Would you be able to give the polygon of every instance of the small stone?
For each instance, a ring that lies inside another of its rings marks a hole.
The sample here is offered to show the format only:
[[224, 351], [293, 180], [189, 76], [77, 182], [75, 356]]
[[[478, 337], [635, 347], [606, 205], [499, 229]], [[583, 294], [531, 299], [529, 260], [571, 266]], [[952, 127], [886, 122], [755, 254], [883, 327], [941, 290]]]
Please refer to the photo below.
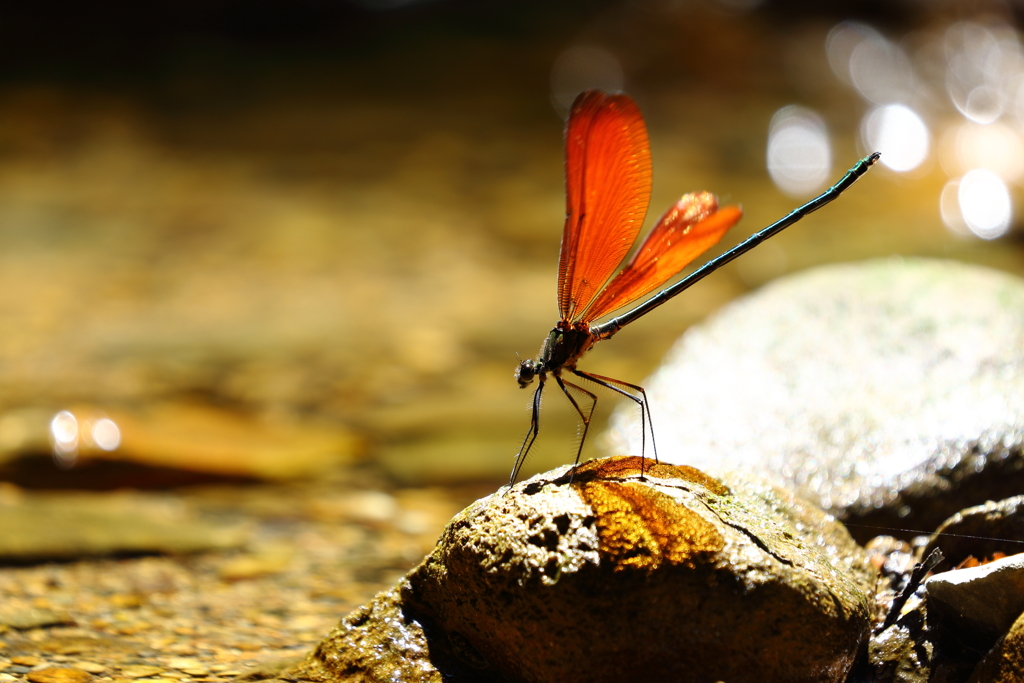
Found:
[[[900, 529], [931, 530], [957, 510], [1024, 491], [1024, 357], [1020, 351], [1024, 337], [1024, 281], [1006, 273], [955, 262], [919, 259], [888, 259], [856, 264], [826, 266], [784, 278], [734, 303], [684, 335], [646, 386], [661, 461], [690, 464], [714, 475], [732, 469], [746, 471], [794, 491], [848, 522], [851, 533], [861, 541]], [[641, 453], [635, 406], [623, 406], [612, 419], [617, 452]]]
[[283, 549], [270, 552], [243, 555], [224, 562], [218, 569], [219, 577], [226, 581], [241, 581], [279, 573], [287, 569], [292, 559], [292, 553]]
[[85, 683], [93, 678], [89, 672], [77, 668], [63, 667], [47, 667], [34, 670], [26, 674], [26, 678], [33, 683]]
[[154, 677], [158, 674], [164, 673], [165, 669], [160, 667], [149, 665], [127, 665], [120, 667], [120, 672], [121, 676], [131, 679]]
[[843, 681], [867, 635], [875, 574], [864, 553], [833, 518], [785, 493], [735, 476], [717, 481], [692, 468], [647, 463], [647, 480], [640, 481], [640, 458], [621, 457], [589, 462], [578, 468], [570, 485], [567, 468], [544, 474], [476, 502], [451, 521], [433, 553], [393, 588], [345, 619], [301, 666], [278, 676], [287, 679], [436, 681], [443, 669], [447, 680], [463, 682], [506, 679], [545, 682], [651, 680], [757, 680], [762, 683]]
[[44, 608], [32, 608], [0, 613], [0, 623], [17, 630], [25, 630], [60, 625], [72, 625], [76, 622], [67, 614]]
[[145, 604], [145, 597], [137, 593], [119, 593], [113, 595], [109, 598], [111, 606], [119, 608], [137, 608]]
[[167, 665], [193, 677], [201, 677], [209, 674], [209, 669], [202, 665], [197, 659], [176, 658], [168, 661]]
[[95, 662], [87, 661], [79, 661], [73, 663], [73, 666], [93, 674], [99, 674], [105, 672], [108, 668], [107, 666]]
[[988, 635], [993, 639], [1007, 632], [1024, 610], [1024, 552], [975, 567], [949, 571], [934, 575], [925, 582], [929, 604], [929, 611], [941, 614], [943, 618], [969, 632], [977, 632]]
[[11, 662], [17, 665], [32, 667], [44, 663], [41, 658], [34, 656], [16, 656], [11, 658]]
[[354, 491], [338, 498], [314, 501], [311, 506], [311, 510], [316, 516], [324, 519], [347, 520], [371, 524], [388, 522], [398, 513], [398, 504], [394, 497], [388, 493], [381, 491], [365, 490], [363, 491]]

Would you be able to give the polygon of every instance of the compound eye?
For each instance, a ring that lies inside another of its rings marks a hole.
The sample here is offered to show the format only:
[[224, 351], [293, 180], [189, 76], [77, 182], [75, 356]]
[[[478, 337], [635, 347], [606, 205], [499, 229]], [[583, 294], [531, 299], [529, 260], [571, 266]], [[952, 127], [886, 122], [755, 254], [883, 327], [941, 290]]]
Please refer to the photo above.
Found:
[[532, 360], [523, 360], [516, 369], [515, 376], [521, 388], [525, 387], [532, 382], [536, 374], [536, 368]]

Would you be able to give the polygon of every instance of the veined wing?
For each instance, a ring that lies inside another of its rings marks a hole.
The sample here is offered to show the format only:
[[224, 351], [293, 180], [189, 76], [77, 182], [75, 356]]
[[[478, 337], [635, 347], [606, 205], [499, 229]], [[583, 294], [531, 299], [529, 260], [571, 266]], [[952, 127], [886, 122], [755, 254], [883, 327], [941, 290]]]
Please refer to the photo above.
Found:
[[742, 214], [740, 207], [732, 206], [719, 209], [716, 197], [707, 191], [685, 195], [666, 212], [629, 262], [608, 285], [600, 295], [584, 312], [586, 320], [595, 320], [617, 309], [624, 307], [660, 287], [679, 273], [697, 257], [720, 240], [727, 230], [739, 220]]
[[567, 210], [559, 260], [558, 302], [561, 319], [572, 322], [580, 320], [603, 286], [631, 248], [641, 227], [648, 207], [651, 187], [651, 158], [646, 127], [639, 109], [632, 99], [625, 95], [609, 95], [592, 89], [578, 96], [571, 109], [565, 134]]

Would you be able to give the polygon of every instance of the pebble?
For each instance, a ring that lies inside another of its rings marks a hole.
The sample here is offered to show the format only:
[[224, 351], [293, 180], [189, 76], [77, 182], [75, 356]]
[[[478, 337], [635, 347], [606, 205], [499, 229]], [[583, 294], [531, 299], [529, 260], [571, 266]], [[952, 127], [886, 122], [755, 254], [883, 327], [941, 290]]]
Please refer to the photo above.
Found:
[[239, 556], [225, 562], [221, 565], [218, 572], [221, 578], [226, 581], [240, 581], [285, 571], [292, 560], [292, 553], [285, 549], [277, 548], [271, 548], [264, 551]]
[[146, 678], [166, 672], [164, 668], [148, 665], [127, 665], [120, 667], [120, 675], [128, 679]]
[[[49, 626], [75, 624], [74, 620], [67, 614], [48, 609], [36, 608], [8, 611], [0, 614], [0, 624], [19, 630], [26, 630]], [[5, 528], [5, 535], [10, 528], [4, 526], [1, 520], [0, 527]], [[0, 511], [0, 520], [4, 514]]]
[[92, 679], [92, 675], [85, 671], [77, 668], [63, 667], [48, 667], [34, 670], [26, 674], [26, 678], [33, 683], [85, 683]]
[[73, 666], [93, 674], [99, 674], [105, 672], [108, 668], [107, 666], [95, 662], [87, 661], [79, 661], [73, 663]]
[[173, 658], [166, 662], [167, 666], [175, 669], [182, 670], [199, 667], [200, 663], [196, 659], [178, 658]]
[[647, 481], [639, 481], [639, 457], [592, 460], [579, 468], [571, 484], [563, 467], [476, 502], [452, 520], [433, 553], [394, 587], [342, 621], [305, 662], [281, 678], [320, 680], [365, 676], [369, 680], [435, 681], [444, 670], [447, 681], [470, 681], [499, 679], [542, 681], [703, 680], [815, 681], [844, 681], [867, 631], [875, 573], [864, 552], [834, 519], [786, 493], [737, 477], [717, 481], [692, 468], [649, 465]]
[[41, 658], [34, 656], [16, 656], [11, 658], [11, 662], [17, 665], [32, 667], [44, 663]]
[[[683, 336], [658, 371], [645, 383], [662, 461], [693, 465], [714, 475], [733, 468], [749, 472], [796, 491], [847, 521], [854, 536], [863, 541], [881, 533], [927, 533], [959, 509], [1024, 491], [1024, 308], [1024, 280], [1001, 272], [955, 262], [919, 259], [887, 259], [856, 264], [827, 266], [784, 278], [734, 303]], [[624, 406], [613, 418], [615, 453], [641, 453], [634, 406]]]
[[954, 622], [967, 631], [988, 634], [994, 639], [1007, 632], [1014, 622], [1024, 611], [1024, 554], [1017, 554], [974, 567], [942, 572], [931, 577], [925, 582], [930, 610], [939, 613], [947, 622]]

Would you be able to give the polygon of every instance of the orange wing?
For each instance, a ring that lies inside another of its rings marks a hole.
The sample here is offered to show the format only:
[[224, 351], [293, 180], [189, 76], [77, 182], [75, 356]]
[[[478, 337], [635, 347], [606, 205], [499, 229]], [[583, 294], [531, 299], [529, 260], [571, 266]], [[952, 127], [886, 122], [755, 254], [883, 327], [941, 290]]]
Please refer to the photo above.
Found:
[[665, 213], [631, 260], [608, 285], [596, 300], [584, 312], [586, 320], [595, 320], [640, 298], [661, 286], [680, 272], [698, 256], [719, 241], [726, 231], [740, 219], [742, 213], [739, 207], [732, 206], [719, 209], [716, 197], [708, 192], [686, 194]]
[[640, 230], [648, 207], [651, 187], [651, 159], [646, 127], [637, 105], [626, 95], [609, 95], [592, 89], [578, 96], [571, 109], [565, 134], [567, 211], [559, 262], [558, 301], [561, 320], [577, 322], [630, 249]]

